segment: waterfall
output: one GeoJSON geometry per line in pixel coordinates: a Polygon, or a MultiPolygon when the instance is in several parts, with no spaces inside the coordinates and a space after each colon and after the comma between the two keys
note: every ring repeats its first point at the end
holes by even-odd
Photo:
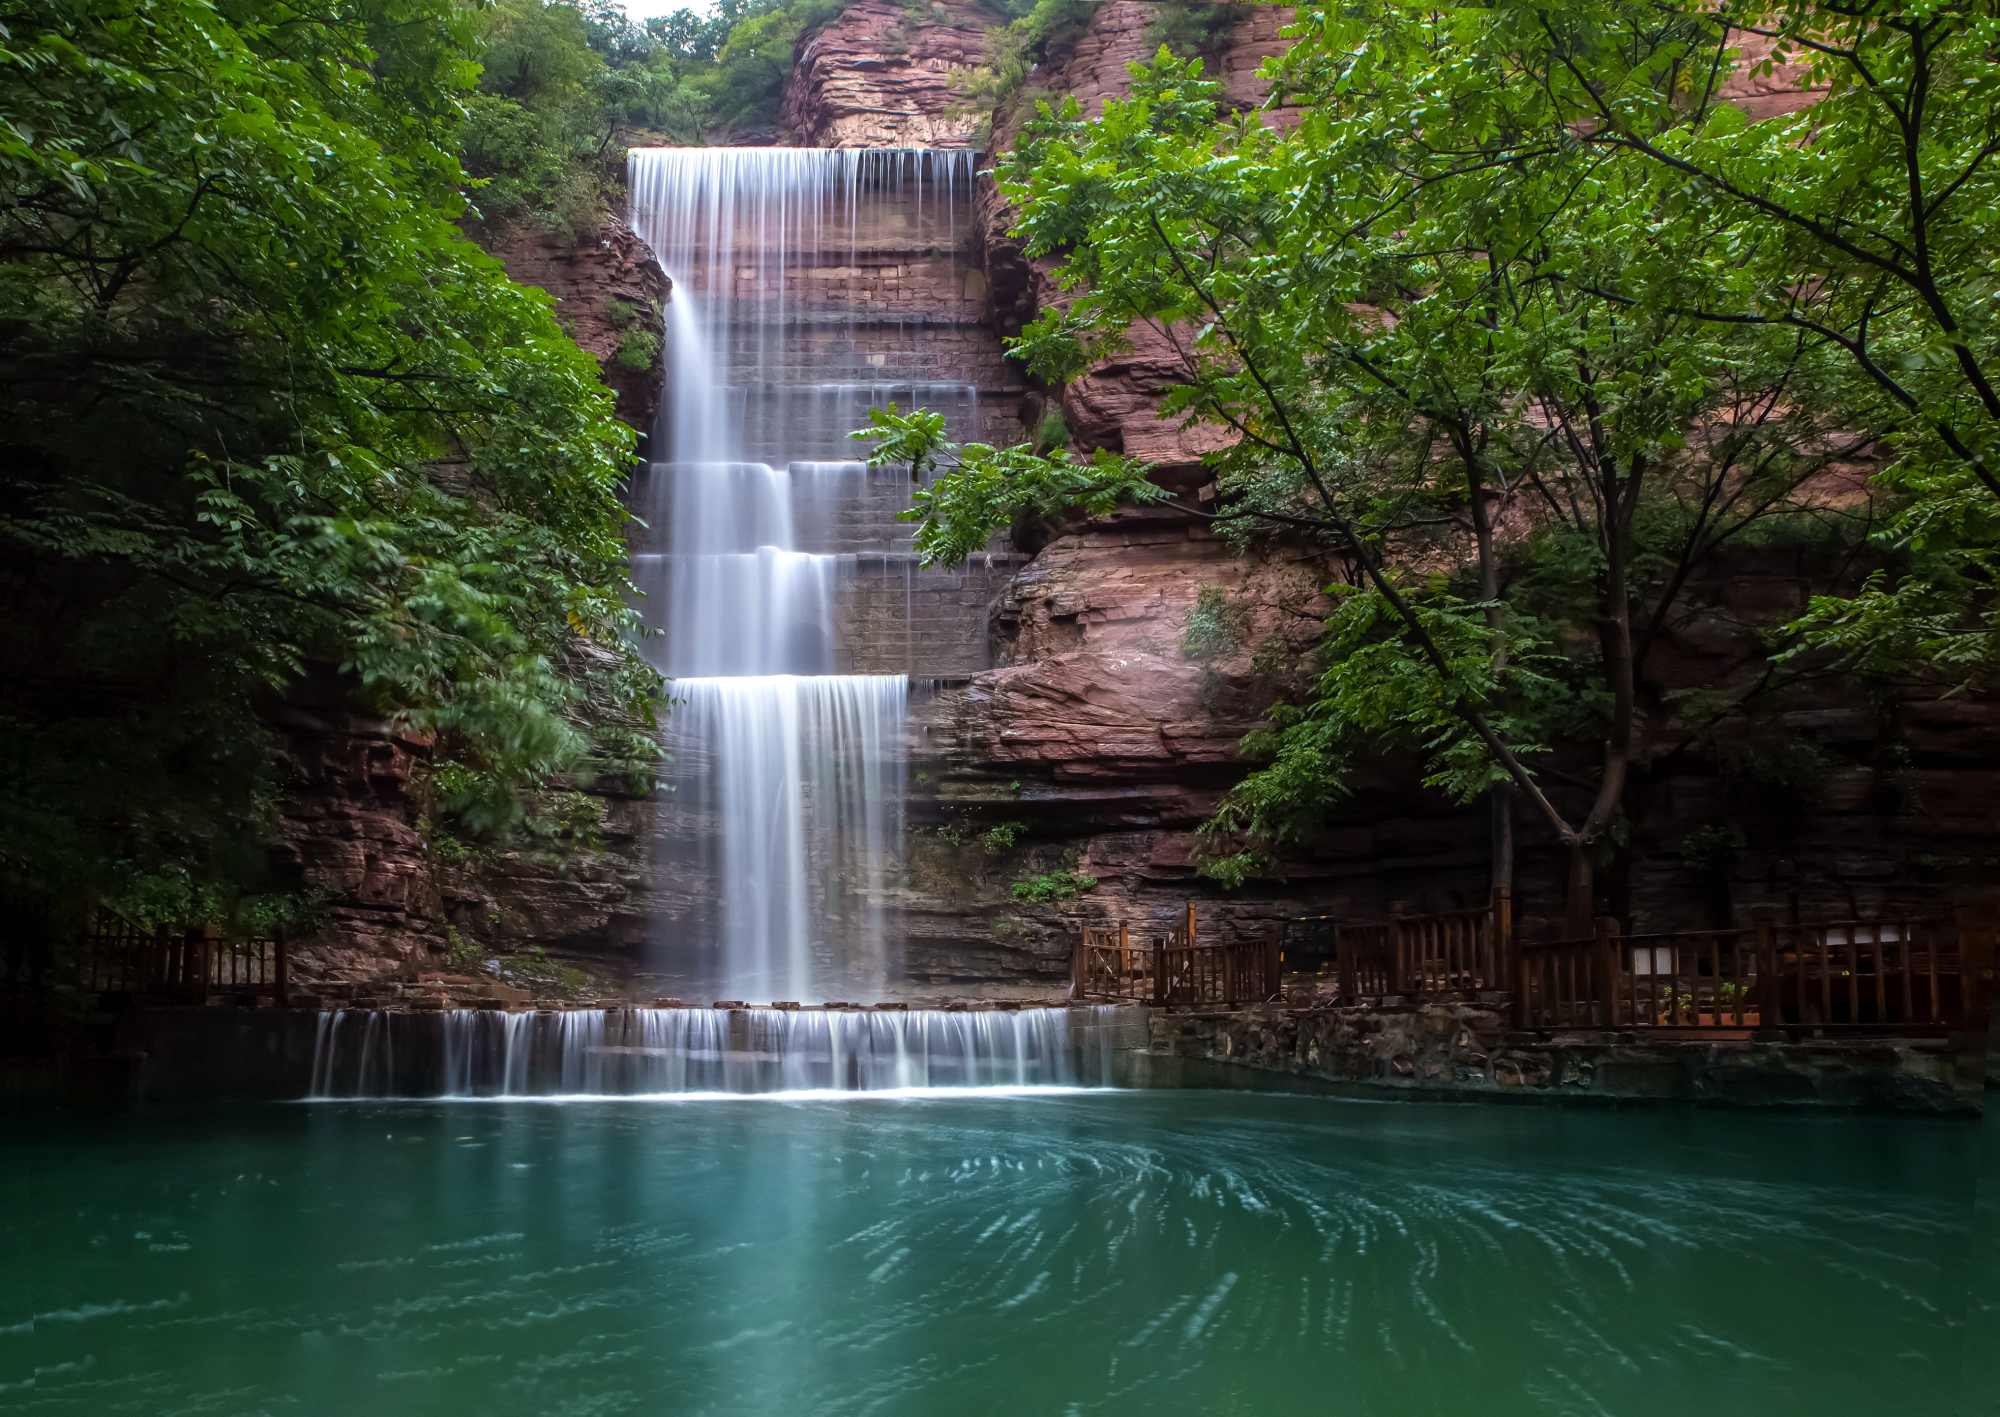
{"type": "Polygon", "coordinates": [[[861,555],[909,557],[907,482],[855,463],[847,431],[865,425],[869,407],[892,402],[944,410],[956,438],[977,431],[977,388],[933,381],[908,332],[922,323],[887,252],[955,252],[977,155],[961,152],[701,148],[630,151],[631,223],[673,283],[663,322],[666,374],[653,462],[634,481],[630,504],[646,526],[634,536],[633,575],[647,623],[662,632],[646,651],[675,684],[666,745],[675,758],[673,807],[696,822],[675,836],[676,863],[696,876],[685,918],[656,924],[655,945],[669,974],[720,996],[798,999],[879,992],[895,968],[884,940],[882,899],[901,855],[901,753],[910,665],[907,624],[843,614],[840,587],[861,555]],[[903,674],[842,673],[857,662],[879,667],[896,650],[903,674]]]}
{"type": "Polygon", "coordinates": [[[1011,1011],[694,1009],[582,1010],[508,1014],[493,1010],[396,1013],[356,1010],[323,1015],[312,1066],[312,1098],[409,1097],[505,1098],[893,1092],[944,1089],[1014,1090],[1110,1084],[1106,1006],[1011,1011]]]}

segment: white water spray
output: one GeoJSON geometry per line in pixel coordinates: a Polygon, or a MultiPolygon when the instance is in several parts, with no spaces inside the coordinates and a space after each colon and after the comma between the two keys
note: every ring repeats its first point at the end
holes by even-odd
{"type": "Polygon", "coordinates": [[[1107,1007],[1008,1011],[691,1009],[589,1010],[508,1014],[488,1009],[409,1014],[356,1011],[324,1015],[314,1057],[311,1098],[416,1097],[503,1098],[894,1091],[1108,1086],[1112,1083],[1107,1007]]]}
{"type": "MultiPolygon", "coordinates": [[[[634,574],[648,622],[665,631],[652,652],[679,699],[668,724],[679,805],[714,824],[688,847],[713,894],[698,932],[715,935],[721,959],[703,972],[717,995],[794,999],[879,992],[890,969],[882,929],[883,893],[900,860],[900,764],[908,676],[840,674],[860,647],[844,638],[837,605],[843,570],[860,553],[908,555],[907,533],[891,517],[908,496],[851,461],[847,431],[863,425],[872,405],[921,403],[956,413],[961,437],[978,397],[967,385],[899,383],[876,374],[890,357],[864,348],[884,341],[886,295],[871,251],[955,242],[954,222],[970,197],[975,154],[942,152],[703,148],[630,152],[631,221],[673,283],[664,321],[667,378],[654,448],[666,454],[635,481],[633,507],[651,528],[634,549],[634,574]]],[[[659,942],[670,954],[691,944],[670,934],[659,942]]]]}

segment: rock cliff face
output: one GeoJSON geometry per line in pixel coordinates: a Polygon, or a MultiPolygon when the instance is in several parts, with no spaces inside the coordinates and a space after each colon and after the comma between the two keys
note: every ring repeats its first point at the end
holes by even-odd
{"type": "Polygon", "coordinates": [[[427,833],[415,793],[431,745],[354,711],[337,692],[322,704],[294,706],[283,719],[289,778],[278,853],[281,874],[324,897],[326,919],[320,929],[293,942],[299,980],[364,981],[388,976],[413,979],[456,944],[489,957],[539,947],[595,964],[614,977],[635,970],[651,917],[664,904],[652,891],[653,804],[612,782],[584,785],[589,823],[579,839],[499,852],[469,852],[451,838],[427,833]]]}
{"type": "Polygon", "coordinates": [[[445,940],[439,921],[439,894],[426,844],[414,826],[409,786],[429,754],[429,745],[352,711],[330,674],[314,699],[291,706],[280,725],[287,743],[288,793],[282,821],[281,868],[299,884],[325,894],[328,924],[297,949],[300,977],[354,979],[415,972],[445,940]]]}
{"type": "MultiPolygon", "coordinates": [[[[1189,896],[1201,897],[1204,928],[1253,932],[1298,915],[1381,916],[1394,900],[1416,911],[1483,900],[1489,878],[1490,829],[1484,809],[1457,807],[1421,786],[1408,766],[1378,762],[1359,775],[1318,832],[1293,847],[1282,882],[1256,883],[1226,897],[1196,874],[1197,826],[1246,769],[1235,744],[1276,692],[1297,682],[1326,604],[1314,595],[1331,570],[1280,546],[1240,560],[1188,517],[1158,509],[1067,530],[1040,550],[994,603],[995,670],[926,706],[911,817],[943,824],[1022,821],[1031,829],[1002,858],[937,841],[908,898],[913,978],[971,982],[1060,972],[1076,922],[1124,920],[1165,930],[1189,896]],[[1203,666],[1179,653],[1181,632],[1204,586],[1223,594],[1237,619],[1235,649],[1203,666]],[[1017,903],[1007,885],[1063,865],[1099,879],[1096,890],[1062,905],[1017,903]]],[[[1937,906],[1950,880],[1978,870],[2000,832],[2000,717],[1981,701],[1906,701],[1869,708],[1841,683],[1813,683],[1770,726],[1795,752],[1817,757],[1820,787],[1801,791],[1757,742],[1692,743],[1657,731],[1628,796],[1632,834],[1606,872],[1606,904],[1639,930],[1717,924],[1754,902],[1775,902],[1808,919],[1937,906]],[[1690,845],[1701,833],[1732,844],[1719,860],[1690,845]]],[[[1801,552],[1738,554],[1690,587],[1689,610],[1647,667],[1651,692],[1743,682],[1763,669],[1756,628],[1793,614],[1828,571],[1801,552]]],[[[1131,351],[1093,369],[1064,391],[1065,412],[1079,446],[1106,446],[1153,459],[1184,500],[1201,496],[1200,454],[1217,445],[1210,430],[1182,431],[1153,417],[1161,394],[1180,372],[1170,344],[1138,330],[1131,351]]],[[[1126,65],[1148,56],[1155,5],[1118,0],[1097,7],[1084,37],[1033,81],[1094,113],[1127,86],[1126,65]]],[[[990,181],[978,195],[984,262],[997,330],[1008,335],[1060,297],[1046,263],[1028,261],[1009,232],[1014,214],[990,181]]],[[[1283,47],[1279,7],[1250,7],[1207,66],[1237,105],[1258,103],[1257,64],[1283,47]]],[[[1517,822],[1517,900],[1524,930],[1545,934],[1560,914],[1560,862],[1553,839],[1534,821],[1517,822]]],[[[1797,110],[1817,98],[1791,70],[1735,80],[1732,93],[1755,118],[1797,110]]],[[[1005,149],[1026,109],[1018,107],[997,124],[993,147],[1005,149]]]]}
{"type": "Polygon", "coordinates": [[[499,235],[490,246],[512,279],[545,290],[556,300],[556,318],[579,345],[598,360],[604,380],[617,396],[617,416],[643,434],[651,433],[663,378],[658,311],[670,284],[646,246],[618,218],[607,218],[594,238],[569,246],[534,228],[519,228],[499,235]],[[619,357],[629,342],[645,357],[619,357]]]}
{"type": "MultiPolygon", "coordinates": [[[[618,915],[618,902],[630,893],[643,851],[631,848],[621,863],[618,848],[646,835],[626,821],[634,806],[608,789],[600,809],[602,850],[444,861],[421,831],[412,785],[430,756],[429,744],[356,710],[330,674],[311,682],[278,723],[287,747],[288,790],[282,812],[279,868],[284,875],[326,897],[326,925],[299,946],[300,977],[357,980],[430,968],[460,922],[497,950],[551,940],[611,951],[644,928],[618,915]]],[[[657,338],[644,365],[618,358],[631,332],[655,330],[669,283],[647,249],[622,222],[608,218],[593,240],[569,246],[530,228],[503,233],[491,245],[512,278],[550,292],[559,322],[599,363],[621,419],[645,435],[652,427],[663,379],[657,338]]]]}
{"type": "MultiPolygon", "coordinates": [[[[1258,933],[1297,916],[1382,917],[1396,901],[1413,911],[1452,909],[1482,901],[1491,877],[1488,816],[1423,788],[1410,764],[1369,763],[1316,829],[1288,850],[1282,878],[1224,893],[1198,874],[1199,825],[1247,768],[1237,743],[1275,692],[1316,633],[1315,566],[1281,550],[1239,559],[1189,525],[1176,537],[1157,513],[1150,526],[1094,525],[1056,539],[1013,581],[996,605],[997,652],[1020,662],[981,676],[927,707],[919,767],[931,784],[912,804],[912,820],[1021,821],[1030,828],[1005,860],[954,855],[964,883],[945,910],[911,901],[912,975],[980,981],[1015,969],[1052,979],[1077,924],[1122,921],[1163,933],[1192,896],[1206,931],[1258,933]],[[1190,664],[1177,645],[1201,587],[1214,586],[1240,616],[1238,645],[1210,664],[1190,664]],[[1096,890],[1062,906],[1023,905],[1009,898],[1009,883],[1065,866],[1099,879],[1096,890]]],[[[1740,923],[1751,903],[1774,903],[1801,919],[1940,910],[1953,883],[1977,877],[2000,837],[2000,717],[1984,701],[1912,699],[1872,706],[1841,682],[1804,685],[1762,731],[1704,744],[1655,727],[1626,798],[1629,837],[1604,870],[1602,903],[1637,932],[1740,923]]],[[[1756,629],[1796,611],[1828,571],[1804,553],[1764,549],[1715,564],[1689,590],[1689,612],[1647,664],[1650,692],[1743,684],[1766,669],[1756,629]]],[[[1553,836],[1523,813],[1516,821],[1516,913],[1528,938],[1551,938],[1562,913],[1562,857],[1553,836]]]]}
{"type": "Polygon", "coordinates": [[[980,6],[956,0],[915,10],[895,0],[856,0],[801,48],[783,102],[780,120],[799,145],[815,147],[889,148],[896,147],[965,148],[979,127],[979,114],[953,112],[952,77],[980,63],[986,27],[1000,22],[980,6]]]}
{"type": "MultiPolygon", "coordinates": [[[[1183,429],[1154,417],[1164,392],[1182,377],[1184,363],[1171,342],[1151,327],[1130,330],[1132,348],[1092,368],[1064,391],[1064,409],[1074,442],[1085,452],[1101,446],[1178,468],[1196,465],[1203,454],[1224,446],[1222,435],[1212,428],[1183,429]]],[[[1086,117],[1100,116],[1106,102],[1130,92],[1129,66],[1151,59],[1159,45],[1147,36],[1164,7],[1139,0],[1111,0],[1095,8],[1085,32],[1068,55],[1053,58],[1026,93],[1006,107],[995,122],[991,146],[996,153],[1010,149],[1038,97],[1075,96],[1086,117]]],[[[1065,300],[1053,281],[1054,262],[1028,260],[1011,231],[1018,218],[1002,193],[990,179],[981,185],[977,209],[996,324],[1003,334],[1014,334],[1041,309],[1065,300]]],[[[1222,83],[1226,102],[1241,111],[1260,109],[1267,89],[1256,72],[1265,61],[1289,47],[1279,33],[1292,15],[1288,6],[1241,5],[1219,48],[1204,58],[1205,72],[1222,83]]],[[[1296,123],[1298,109],[1260,111],[1261,120],[1277,128],[1296,123]]]]}

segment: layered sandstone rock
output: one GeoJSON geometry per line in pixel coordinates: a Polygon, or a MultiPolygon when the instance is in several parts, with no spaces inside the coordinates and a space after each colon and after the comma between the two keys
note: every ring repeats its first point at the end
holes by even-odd
{"type": "MultiPolygon", "coordinates": [[[[1483,807],[1462,808],[1423,788],[1408,767],[1376,762],[1358,773],[1319,831],[1289,847],[1282,882],[1256,883],[1225,900],[1198,876],[1195,826],[1243,770],[1225,735],[1268,700],[1257,662],[1290,667],[1296,691],[1326,603],[1312,594],[1335,570],[1301,551],[1272,548],[1240,560],[1189,517],[1156,508],[1073,529],[1047,544],[996,604],[992,625],[1002,661],[1023,667],[975,678],[951,716],[956,733],[937,733],[941,808],[988,794],[1001,774],[1029,774],[1011,799],[981,802],[985,814],[1031,813],[1101,880],[1097,892],[1043,914],[1049,922],[1126,919],[1166,927],[1192,893],[1225,931],[1287,914],[1382,915],[1391,901],[1436,910],[1478,901],[1488,886],[1489,831],[1483,807]],[[1186,723],[1185,690],[1195,669],[1177,659],[1180,634],[1203,586],[1216,587],[1242,616],[1240,649],[1200,671],[1213,738],[1198,753],[1165,752],[1169,723],[1186,723]],[[1006,688],[1071,673],[1091,678],[1090,697],[1006,688]],[[1147,673],[1102,674],[1107,653],[1147,673]],[[1154,725],[1144,753],[1134,752],[1140,725],[1154,725]]],[[[1837,682],[1797,690],[1796,707],[1758,730],[1790,744],[1783,752],[1822,754],[1817,790],[1789,788],[1759,742],[1697,744],[1659,730],[1634,778],[1630,842],[1606,870],[1610,905],[1636,929],[1704,925],[1757,899],[1820,918],[1936,904],[1947,872],[1966,870],[2000,827],[1989,738],[2000,726],[1989,708],[1906,701],[1872,715],[1837,682]],[[1744,832],[1742,858],[1700,872],[1690,862],[1694,834],[1744,832]]],[[[1757,629],[1795,613],[1829,573],[1801,553],[1741,553],[1705,570],[1647,668],[1647,691],[1660,706],[1678,690],[1745,685],[1766,670],[1757,629]]],[[[1162,479],[1199,497],[1199,456],[1221,442],[1214,430],[1180,430],[1153,417],[1161,396],[1180,377],[1179,352],[1159,331],[1135,328],[1132,350],[1097,366],[1062,392],[1075,442],[1125,450],[1161,464],[1162,479]]],[[[1099,6],[1084,37],[1034,81],[1094,114],[1128,87],[1127,65],[1146,57],[1156,6],[1120,0],[1099,6]]],[[[996,187],[982,185],[979,209],[995,323],[1007,334],[1062,298],[1047,262],[1030,262],[1008,231],[1015,217],[996,187]]],[[[1279,7],[1256,7],[1209,64],[1239,106],[1257,103],[1256,65],[1282,48],[1279,7]]],[[[1520,909],[1527,929],[1547,928],[1560,912],[1558,851],[1545,829],[1525,816],[1518,824],[1520,909]]],[[[1725,93],[1757,118],[1796,110],[1815,99],[1796,67],[1734,77],[1725,93]]],[[[972,972],[1004,953],[977,922],[984,911],[1018,940],[1010,902],[996,891],[968,910],[959,928],[972,972]]],[[[1005,149],[1027,110],[1016,106],[998,123],[994,148],[1005,149]]],[[[1770,48],[1752,36],[1743,45],[1753,60],[1770,48]]]]}
{"type": "Polygon", "coordinates": [[[1828,85],[1809,83],[1808,66],[1802,63],[1774,64],[1765,72],[1760,66],[1771,58],[1776,48],[1775,39],[1737,30],[1730,35],[1731,46],[1741,55],[1737,66],[1718,92],[1720,97],[1738,107],[1754,121],[1799,111],[1817,102],[1829,92],[1828,85]]]}
{"type": "MultiPolygon", "coordinates": [[[[1030,827],[1013,854],[959,892],[948,924],[912,904],[913,942],[935,937],[928,966],[942,975],[955,957],[970,979],[1000,963],[1050,976],[1062,958],[1055,939],[1085,922],[1164,932],[1195,897],[1206,930],[1255,933],[1289,917],[1381,918],[1395,902],[1417,913],[1478,904],[1491,878],[1486,805],[1459,805],[1421,784],[1413,765],[1391,759],[1360,763],[1319,827],[1287,845],[1280,876],[1225,893],[1202,875],[1199,826],[1249,767],[1237,743],[1274,691],[1265,681],[1277,666],[1291,665],[1290,694],[1304,689],[1316,621],[1315,562],[1281,550],[1239,559],[1191,525],[1174,531],[1158,511],[1078,529],[1053,541],[1011,585],[994,618],[1010,667],[979,676],[926,710],[931,727],[917,745],[930,785],[912,798],[913,821],[1022,821],[1030,827]],[[1213,664],[1193,665],[1179,651],[1180,634],[1203,586],[1214,586],[1241,615],[1242,643],[1213,664]],[[1006,887],[1063,863],[1098,878],[1097,890],[1060,906],[1021,906],[1006,887]]],[[[1976,878],[2000,836],[2000,716],[1980,698],[1905,698],[1872,706],[1841,679],[1799,683],[1778,711],[1702,742],[1655,714],[1626,796],[1625,842],[1603,866],[1604,903],[1635,932],[1739,924],[1751,903],[1772,903],[1800,920],[1937,912],[1951,883],[1976,878]],[[1703,837],[1731,844],[1718,860],[1694,845],[1703,837]]],[[[1689,689],[1746,690],[1770,671],[1757,627],[1780,622],[1825,584],[1830,568],[1804,547],[1741,550],[1704,568],[1642,670],[1642,694],[1655,705],[1689,689]]],[[[1516,914],[1528,938],[1548,937],[1562,916],[1562,852],[1547,828],[1524,811],[1517,816],[1516,914]]],[[[1592,766],[1578,755],[1557,766],[1582,779],[1592,766]]]]}
{"type": "Polygon", "coordinates": [[[670,285],[651,253],[622,221],[608,217],[593,238],[571,245],[533,227],[517,227],[492,239],[489,250],[504,263],[509,278],[547,291],[556,301],[555,314],[564,331],[598,361],[605,382],[617,396],[617,417],[643,433],[651,432],[663,381],[658,312],[670,285]],[[649,360],[638,366],[619,357],[633,333],[654,334],[649,360]]]}
{"type": "MultiPolygon", "coordinates": [[[[1167,504],[1121,512],[1072,529],[1049,544],[1011,581],[995,603],[991,622],[997,658],[1007,664],[1034,662],[1078,651],[1178,656],[1188,614],[1205,589],[1224,597],[1224,642],[1203,655],[1210,696],[1247,694],[1257,650],[1264,646],[1270,663],[1281,645],[1293,656],[1317,641],[1331,603],[1322,591],[1331,573],[1320,555],[1283,543],[1266,543],[1241,554],[1193,511],[1167,504]]],[[[1205,487],[1181,500],[1198,506],[1205,487]]]]}
{"type": "Polygon", "coordinates": [[[964,148],[970,144],[981,122],[978,113],[954,110],[953,78],[981,62],[986,28],[1004,22],[979,6],[961,0],[909,7],[896,0],[855,0],[799,50],[781,109],[781,122],[800,145],[817,147],[896,148],[964,148]]]}
{"type": "MultiPolygon", "coordinates": [[[[300,979],[358,980],[415,973],[447,946],[447,924],[502,949],[525,943],[574,941],[583,949],[627,944],[639,928],[617,913],[645,854],[629,847],[645,830],[623,831],[618,805],[603,808],[605,850],[564,855],[531,852],[467,863],[442,861],[420,829],[411,787],[430,757],[429,742],[358,710],[334,676],[312,678],[277,724],[287,746],[288,790],[281,811],[280,872],[325,899],[326,925],[298,944],[300,979]]],[[[657,339],[648,366],[634,369],[617,357],[630,331],[655,329],[669,283],[643,244],[620,222],[608,219],[593,240],[571,245],[527,227],[500,234],[490,244],[511,278],[549,291],[564,329],[596,360],[617,397],[617,416],[644,433],[652,427],[662,381],[657,339]]]]}
{"type": "Polygon", "coordinates": [[[440,896],[426,842],[415,826],[408,788],[429,757],[429,743],[349,708],[330,677],[314,702],[291,706],[278,723],[287,745],[288,790],[281,817],[280,869],[298,886],[318,894],[326,903],[326,924],[295,946],[298,977],[355,980],[414,973],[445,942],[440,920],[440,896]]]}

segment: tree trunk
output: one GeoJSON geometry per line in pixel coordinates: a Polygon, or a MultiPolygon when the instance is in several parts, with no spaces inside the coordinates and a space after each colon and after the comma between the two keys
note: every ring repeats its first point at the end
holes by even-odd
{"type": "Polygon", "coordinates": [[[1593,932],[1594,902],[1594,878],[1589,845],[1579,840],[1569,844],[1567,900],[1563,935],[1565,939],[1575,940],[1590,938],[1593,932]]]}
{"type": "MultiPolygon", "coordinates": [[[[1645,477],[1645,459],[1634,455],[1629,476],[1619,477],[1608,460],[1604,461],[1599,494],[1604,511],[1598,531],[1605,562],[1601,579],[1599,629],[1605,678],[1612,702],[1604,750],[1603,772],[1596,799],[1580,830],[1571,838],[1566,928],[1570,938],[1584,938],[1592,933],[1594,881],[1590,850],[1607,835],[1623,797],[1633,751],[1636,711],[1628,574],[1630,524],[1645,477]]],[[[1593,433],[1593,446],[1602,441],[1593,433]]]]}
{"type": "MultiPolygon", "coordinates": [[[[1469,507],[1475,538],[1482,600],[1487,601],[1486,621],[1492,633],[1491,662],[1496,680],[1507,663],[1504,612],[1498,604],[1500,592],[1498,565],[1494,550],[1492,517],[1478,457],[1474,454],[1468,437],[1465,452],[1469,507]]],[[[1515,788],[1503,782],[1491,789],[1491,888],[1512,890],[1514,870],[1513,815],[1515,788]]]]}

